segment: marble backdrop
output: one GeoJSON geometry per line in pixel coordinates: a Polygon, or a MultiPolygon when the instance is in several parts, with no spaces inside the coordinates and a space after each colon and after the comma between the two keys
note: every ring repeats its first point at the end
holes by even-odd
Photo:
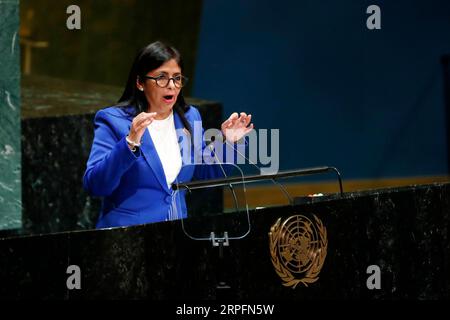
{"type": "Polygon", "coordinates": [[[0,172],[0,230],[5,229],[15,229],[21,227],[21,166],[20,127],[20,76],[19,61],[20,57],[18,28],[19,24],[19,0],[2,0],[0,3],[0,172]]]}

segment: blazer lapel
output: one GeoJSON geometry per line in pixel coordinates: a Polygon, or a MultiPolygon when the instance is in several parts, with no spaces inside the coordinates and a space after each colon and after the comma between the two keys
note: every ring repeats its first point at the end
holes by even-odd
{"type": "Polygon", "coordinates": [[[170,194],[167,184],[164,171],[159,157],[149,132],[146,128],[142,138],[141,152],[142,151],[145,159],[154,172],[159,182],[165,191],[170,194]]]}

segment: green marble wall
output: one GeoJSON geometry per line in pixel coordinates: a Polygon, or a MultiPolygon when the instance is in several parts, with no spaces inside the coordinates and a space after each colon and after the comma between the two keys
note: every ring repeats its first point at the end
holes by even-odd
{"type": "Polygon", "coordinates": [[[20,121],[20,63],[19,40],[18,30],[19,28],[19,0],[1,0],[0,3],[0,229],[15,229],[21,227],[21,156],[20,138],[21,136],[20,121]]]}

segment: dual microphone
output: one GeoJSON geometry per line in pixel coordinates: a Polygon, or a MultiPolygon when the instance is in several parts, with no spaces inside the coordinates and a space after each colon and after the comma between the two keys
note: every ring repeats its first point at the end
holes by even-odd
{"type": "MultiPolygon", "coordinates": [[[[217,156],[213,145],[217,137],[213,136],[212,135],[211,139],[206,142],[208,147],[211,151],[215,159],[219,165],[223,174],[225,178],[229,178],[225,170],[222,165],[223,164],[217,156]]],[[[259,174],[261,174],[261,168],[255,163],[248,158],[241,152],[232,144],[228,140],[224,139],[224,143],[229,146],[248,162],[248,163],[254,167],[258,170],[259,174]]],[[[275,179],[272,176],[269,180],[277,186],[282,192],[288,200],[290,205],[294,204],[293,198],[290,195],[284,186],[275,179]]],[[[232,192],[236,208],[238,208],[237,202],[237,198],[233,187],[231,183],[228,186],[232,192]]]]}

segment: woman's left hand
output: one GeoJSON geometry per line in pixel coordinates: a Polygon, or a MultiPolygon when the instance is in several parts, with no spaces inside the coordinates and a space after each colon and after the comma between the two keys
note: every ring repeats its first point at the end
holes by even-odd
{"type": "Polygon", "coordinates": [[[251,115],[247,115],[244,112],[240,113],[240,117],[235,111],[228,119],[222,123],[221,127],[222,133],[226,140],[233,143],[239,140],[253,129],[253,124],[249,122],[251,122],[251,115]]]}

